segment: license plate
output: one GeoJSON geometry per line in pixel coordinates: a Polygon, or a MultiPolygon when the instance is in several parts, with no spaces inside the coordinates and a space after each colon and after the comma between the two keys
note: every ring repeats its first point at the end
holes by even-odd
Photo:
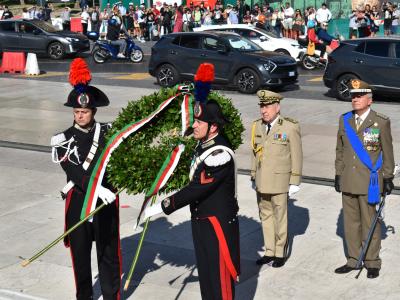
{"type": "Polygon", "coordinates": [[[295,72],[294,71],[290,71],[289,74],[290,77],[295,76],[295,72]]]}

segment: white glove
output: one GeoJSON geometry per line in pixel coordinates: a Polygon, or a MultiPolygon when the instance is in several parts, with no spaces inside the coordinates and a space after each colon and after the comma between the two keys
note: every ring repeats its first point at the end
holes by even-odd
{"type": "Polygon", "coordinates": [[[147,207],[144,211],[144,220],[148,219],[148,218],[161,213],[163,212],[161,204],[161,201],[160,203],[154,204],[151,206],[147,207]]]}
{"type": "Polygon", "coordinates": [[[290,184],[288,193],[289,197],[290,197],[296,193],[300,190],[300,187],[296,185],[291,185],[290,184]]]}
{"type": "Polygon", "coordinates": [[[110,204],[115,201],[116,197],[116,195],[110,190],[102,186],[101,186],[98,188],[99,192],[99,197],[103,202],[103,203],[107,205],[110,204]]]}
{"type": "Polygon", "coordinates": [[[251,180],[251,188],[254,190],[256,190],[256,185],[255,180],[251,180]]]}

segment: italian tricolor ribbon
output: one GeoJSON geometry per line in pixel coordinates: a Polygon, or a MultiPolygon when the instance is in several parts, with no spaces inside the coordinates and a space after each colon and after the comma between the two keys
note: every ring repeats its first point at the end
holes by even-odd
{"type": "Polygon", "coordinates": [[[142,127],[149,122],[162,111],[175,99],[182,95],[186,95],[186,91],[183,91],[169,98],[160,104],[155,111],[154,111],[148,116],[139,121],[128,124],[111,137],[104,148],[91,174],[81,213],[81,219],[83,219],[91,213],[96,207],[98,196],[98,188],[101,184],[105,173],[106,167],[114,150],[128,137],[132,134],[136,132],[142,127]]]}
{"type": "Polygon", "coordinates": [[[152,196],[156,195],[162,187],[164,187],[167,182],[173,173],[175,169],[178,164],[180,157],[186,147],[182,143],[176,147],[174,149],[168,156],[165,160],[156,177],[149,191],[146,193],[144,202],[143,203],[139,215],[137,219],[137,224],[138,226],[142,213],[146,207],[152,196]]]}
{"type": "Polygon", "coordinates": [[[192,96],[191,94],[185,94],[181,105],[182,125],[181,135],[184,136],[187,129],[193,125],[193,120],[194,122],[193,115],[193,109],[192,105],[193,101],[192,96]]]}

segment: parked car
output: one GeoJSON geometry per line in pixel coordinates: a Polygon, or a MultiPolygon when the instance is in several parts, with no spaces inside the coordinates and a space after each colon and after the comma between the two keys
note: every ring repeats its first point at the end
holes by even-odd
{"type": "Polygon", "coordinates": [[[261,86],[272,87],[282,87],[286,85],[294,84],[297,80],[298,74],[295,60],[289,56],[269,51],[265,51],[256,44],[234,33],[229,33],[213,31],[205,31],[207,32],[176,33],[165,35],[152,47],[149,69],[149,73],[156,78],[159,84],[164,87],[170,87],[182,81],[192,81],[199,65],[204,62],[214,63],[215,69],[215,84],[222,84],[234,86],[242,93],[255,93],[261,86]]]}
{"type": "Polygon", "coordinates": [[[341,41],[340,46],[328,56],[328,64],[323,77],[324,84],[335,92],[339,99],[348,101],[352,99],[349,92],[349,84],[350,80],[358,78],[366,82],[372,86],[375,94],[380,94],[394,96],[400,96],[400,37],[375,37],[373,38],[366,38],[341,41]]]}
{"type": "Polygon", "coordinates": [[[10,19],[0,21],[0,52],[9,51],[13,51],[30,52],[40,54],[46,54],[53,59],[61,59],[67,54],[74,54],[90,50],[90,43],[88,38],[82,34],[66,31],[60,31],[56,29],[48,23],[41,20],[10,19]]]}
{"type": "Polygon", "coordinates": [[[296,40],[288,38],[281,38],[277,37],[274,33],[261,28],[257,27],[253,25],[241,24],[226,24],[222,25],[215,25],[203,26],[192,29],[195,31],[205,31],[214,30],[230,32],[234,32],[252,41],[258,45],[265,50],[272,51],[291,56],[299,61],[302,56],[306,51],[306,48],[300,45],[296,40]]]}

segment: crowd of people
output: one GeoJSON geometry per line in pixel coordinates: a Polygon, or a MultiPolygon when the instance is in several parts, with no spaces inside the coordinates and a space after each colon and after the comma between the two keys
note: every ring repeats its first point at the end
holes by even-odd
{"type": "MultiPolygon", "coordinates": [[[[100,38],[106,38],[107,33],[108,21],[114,17],[119,18],[127,31],[132,36],[142,41],[149,40],[157,40],[161,35],[173,32],[191,31],[196,27],[221,24],[252,24],[275,33],[279,37],[298,39],[300,35],[307,33],[307,22],[312,19],[318,26],[324,23],[328,24],[333,16],[326,3],[322,3],[320,8],[308,7],[303,10],[293,8],[289,2],[281,6],[273,6],[266,2],[262,4],[256,3],[251,7],[238,0],[236,5],[228,4],[224,6],[219,0],[214,7],[205,6],[204,1],[197,5],[192,2],[188,5],[168,4],[164,2],[160,8],[156,6],[146,7],[145,4],[135,5],[131,1],[126,8],[121,1],[112,5],[108,3],[101,11],[99,6],[89,7],[87,0],[80,0],[81,15],[80,13],[83,32],[92,31],[99,33],[100,38]]],[[[386,36],[399,33],[398,27],[400,14],[400,10],[397,5],[390,2],[384,2],[381,7],[372,6],[368,4],[353,10],[349,17],[349,38],[375,36],[381,29],[386,36]]],[[[22,17],[29,19],[41,19],[47,21],[51,19],[53,11],[52,5],[47,3],[42,7],[33,6],[29,8],[23,8],[22,17]]],[[[60,15],[64,29],[69,29],[71,9],[66,6],[60,15]]],[[[0,6],[0,19],[5,19],[13,17],[12,12],[6,7],[0,6]]]]}

